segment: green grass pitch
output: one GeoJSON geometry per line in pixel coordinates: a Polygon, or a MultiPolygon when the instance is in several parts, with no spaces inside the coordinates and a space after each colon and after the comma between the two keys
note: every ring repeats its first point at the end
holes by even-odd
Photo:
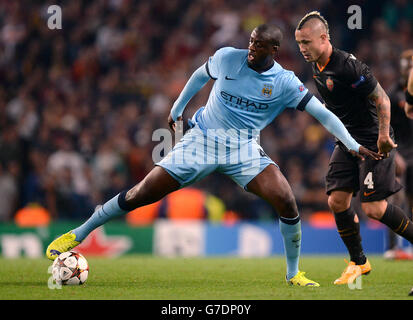
{"type": "Polygon", "coordinates": [[[300,266],[309,278],[319,282],[322,287],[316,288],[287,286],[284,279],[285,269],[285,258],[281,256],[266,258],[250,258],[246,259],[230,257],[220,258],[162,258],[150,256],[131,255],[113,259],[88,257],[90,272],[87,282],[81,286],[64,286],[60,289],[49,289],[48,280],[51,275],[47,270],[51,263],[48,259],[0,259],[0,300],[6,300],[96,300],[114,300],[118,299],[127,300],[324,300],[322,299],[339,300],[413,299],[407,295],[413,285],[413,261],[387,261],[379,256],[369,256],[373,269],[369,276],[362,276],[361,289],[352,290],[347,286],[336,286],[332,283],[343,271],[345,264],[342,256],[302,256],[300,266]]]}

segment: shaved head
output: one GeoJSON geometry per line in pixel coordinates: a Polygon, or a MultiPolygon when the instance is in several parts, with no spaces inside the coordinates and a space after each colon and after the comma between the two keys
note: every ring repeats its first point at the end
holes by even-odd
{"type": "Polygon", "coordinates": [[[324,34],[328,35],[328,31],[326,27],[320,20],[315,18],[312,18],[305,22],[301,28],[301,30],[304,29],[308,28],[310,32],[317,36],[322,36],[320,35],[324,34]]]}
{"type": "Polygon", "coordinates": [[[317,11],[312,11],[304,16],[300,21],[296,29],[296,30],[300,30],[305,27],[310,29],[314,32],[324,33],[326,34],[328,39],[330,40],[329,29],[328,23],[327,22],[323,16],[317,11]]]}
{"type": "Polygon", "coordinates": [[[328,58],[331,53],[332,48],[331,47],[328,23],[320,13],[316,11],[313,11],[304,16],[300,21],[295,32],[295,38],[302,54],[307,62],[325,62],[326,58],[328,58]]]}

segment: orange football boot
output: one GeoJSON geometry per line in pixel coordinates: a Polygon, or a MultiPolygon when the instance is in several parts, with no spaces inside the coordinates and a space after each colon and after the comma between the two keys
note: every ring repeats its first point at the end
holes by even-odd
{"type": "Polygon", "coordinates": [[[362,275],[366,275],[369,274],[372,268],[368,260],[366,260],[366,263],[362,265],[357,265],[352,261],[348,262],[345,258],[344,261],[348,264],[346,268],[340,277],[334,281],[334,284],[346,284],[353,283],[355,279],[362,275]]]}

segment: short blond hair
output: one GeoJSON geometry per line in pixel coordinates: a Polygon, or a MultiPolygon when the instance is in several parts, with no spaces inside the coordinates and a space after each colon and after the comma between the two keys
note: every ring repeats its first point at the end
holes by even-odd
{"type": "Polygon", "coordinates": [[[296,30],[301,30],[304,24],[308,21],[312,19],[317,19],[322,22],[326,30],[326,33],[329,40],[330,40],[330,35],[328,22],[326,20],[318,11],[313,11],[308,13],[300,20],[300,21],[297,26],[296,30]]]}

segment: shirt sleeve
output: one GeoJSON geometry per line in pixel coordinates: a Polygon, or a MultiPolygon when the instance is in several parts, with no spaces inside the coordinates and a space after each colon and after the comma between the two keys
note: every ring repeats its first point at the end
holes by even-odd
{"type": "Polygon", "coordinates": [[[308,102],[307,106],[306,111],[319,121],[325,128],[346,146],[349,150],[353,150],[359,153],[360,144],[358,144],[350,134],[344,125],[339,119],[336,115],[323,106],[319,100],[315,96],[308,102]]]}
{"type": "Polygon", "coordinates": [[[209,81],[209,77],[207,74],[205,64],[204,64],[195,71],[191,76],[178,98],[175,102],[170,112],[173,120],[176,121],[179,116],[181,116],[187,104],[196,93],[209,81]]]}
{"type": "Polygon", "coordinates": [[[285,87],[283,93],[284,99],[284,103],[285,107],[290,108],[294,108],[299,110],[303,112],[308,102],[313,96],[299,79],[295,75],[293,72],[289,72],[286,78],[285,83],[285,87]]]}
{"type": "Polygon", "coordinates": [[[348,75],[348,83],[354,91],[359,95],[363,97],[367,97],[376,87],[378,82],[371,71],[369,67],[364,63],[357,59],[351,54],[347,60],[347,67],[349,68],[348,75]]]}
{"type": "Polygon", "coordinates": [[[214,55],[210,57],[206,63],[206,69],[208,74],[211,79],[216,80],[218,79],[222,69],[223,59],[226,54],[232,48],[228,47],[224,47],[216,51],[214,55]]]}

